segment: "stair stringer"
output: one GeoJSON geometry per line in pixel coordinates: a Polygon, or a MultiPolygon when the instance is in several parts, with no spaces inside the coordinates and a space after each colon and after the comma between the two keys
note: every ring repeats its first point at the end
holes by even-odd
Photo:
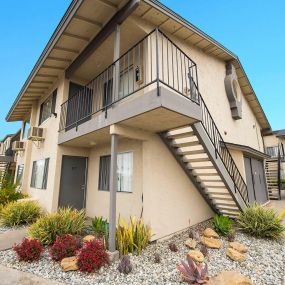
{"type": "Polygon", "coordinates": [[[191,126],[195,134],[198,138],[200,143],[204,148],[216,170],[219,174],[227,189],[232,198],[235,202],[237,207],[242,211],[247,206],[240,194],[237,190],[236,191],[235,185],[229,173],[219,155],[216,156],[216,152],[214,146],[211,141],[201,122],[191,125],[191,126]]]}
{"type": "Polygon", "coordinates": [[[204,199],[213,211],[214,212],[220,214],[221,214],[219,210],[205,192],[203,187],[201,185],[191,173],[191,172],[185,163],[182,158],[179,154],[177,149],[170,146],[168,139],[165,133],[160,133],[159,135],[163,141],[178,163],[184,171],[187,176],[191,181],[204,199]]]}

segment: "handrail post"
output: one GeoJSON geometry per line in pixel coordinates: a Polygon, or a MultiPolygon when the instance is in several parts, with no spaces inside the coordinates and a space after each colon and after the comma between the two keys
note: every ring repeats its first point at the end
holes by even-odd
{"type": "Polygon", "coordinates": [[[156,75],[157,79],[156,77],[157,85],[157,96],[160,96],[159,83],[159,55],[158,40],[159,31],[157,27],[156,29],[156,33],[155,31],[156,39],[156,75]]]}

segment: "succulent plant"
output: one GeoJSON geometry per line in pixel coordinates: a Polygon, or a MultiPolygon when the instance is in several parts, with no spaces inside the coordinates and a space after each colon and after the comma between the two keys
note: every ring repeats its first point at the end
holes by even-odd
{"type": "Polygon", "coordinates": [[[235,238],[235,233],[234,232],[230,232],[229,234],[228,232],[227,238],[229,242],[234,242],[235,238]]]}
{"type": "Polygon", "coordinates": [[[209,279],[207,275],[208,275],[208,268],[207,264],[203,265],[202,263],[196,263],[190,258],[192,257],[187,256],[187,260],[185,261],[181,260],[181,264],[177,265],[177,270],[182,273],[182,276],[183,280],[191,284],[199,285],[200,284],[206,284],[209,279]]]}
{"type": "Polygon", "coordinates": [[[157,253],[155,253],[154,256],[154,262],[156,263],[160,263],[161,262],[161,258],[159,254],[157,253]]]}
{"type": "Polygon", "coordinates": [[[127,255],[123,256],[118,267],[118,271],[121,273],[128,274],[132,271],[132,265],[130,260],[130,256],[125,256],[127,255]]]}
{"type": "Polygon", "coordinates": [[[208,255],[208,249],[205,245],[201,245],[200,251],[206,258],[208,255]]]}
{"type": "Polygon", "coordinates": [[[178,249],[175,243],[171,242],[170,244],[169,242],[169,249],[173,252],[178,252],[178,249]]]}

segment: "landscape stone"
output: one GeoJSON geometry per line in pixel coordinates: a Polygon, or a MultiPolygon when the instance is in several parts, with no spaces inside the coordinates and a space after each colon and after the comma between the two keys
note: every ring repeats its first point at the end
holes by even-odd
{"type": "Polygon", "coordinates": [[[231,259],[235,261],[242,262],[246,259],[246,256],[243,254],[232,248],[227,248],[226,253],[227,256],[231,258],[231,259]]]}
{"type": "Polygon", "coordinates": [[[244,245],[238,242],[231,242],[229,243],[229,247],[230,247],[240,252],[241,253],[246,253],[248,250],[248,248],[244,245]]]}
{"type": "Polygon", "coordinates": [[[204,255],[198,250],[192,250],[188,252],[188,256],[192,258],[195,262],[203,262],[204,260],[204,255]]]}
{"type": "Polygon", "coordinates": [[[93,235],[88,235],[84,237],[83,240],[85,242],[89,242],[94,240],[97,238],[93,235]]]}
{"type": "Polygon", "coordinates": [[[222,244],[222,243],[219,239],[204,237],[201,238],[201,243],[205,245],[206,247],[211,248],[217,249],[221,248],[222,244]]]}
{"type": "Polygon", "coordinates": [[[210,278],[209,282],[206,284],[211,285],[253,285],[252,281],[247,277],[238,272],[234,271],[226,271],[222,272],[216,276],[210,278]]]}
{"type": "Polygon", "coordinates": [[[190,238],[185,241],[185,245],[191,249],[195,249],[197,244],[197,241],[191,238],[190,238]]]}
{"type": "Polygon", "coordinates": [[[214,230],[210,228],[206,228],[204,231],[203,235],[206,237],[211,238],[219,238],[219,236],[214,230]]]}
{"type": "Polygon", "coordinates": [[[78,270],[77,262],[77,258],[74,256],[70,257],[69,257],[62,259],[62,260],[60,264],[63,270],[63,271],[67,272],[65,271],[73,271],[78,270]]]}

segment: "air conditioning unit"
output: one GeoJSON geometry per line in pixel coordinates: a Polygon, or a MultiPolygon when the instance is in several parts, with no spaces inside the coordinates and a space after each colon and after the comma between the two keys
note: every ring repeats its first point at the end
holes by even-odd
{"type": "Polygon", "coordinates": [[[14,141],[12,144],[12,150],[15,151],[24,151],[25,147],[25,146],[24,142],[20,141],[14,141]]]}
{"type": "Polygon", "coordinates": [[[28,140],[35,141],[43,141],[44,139],[44,130],[43,128],[35,127],[30,127],[28,131],[28,140]]]}

